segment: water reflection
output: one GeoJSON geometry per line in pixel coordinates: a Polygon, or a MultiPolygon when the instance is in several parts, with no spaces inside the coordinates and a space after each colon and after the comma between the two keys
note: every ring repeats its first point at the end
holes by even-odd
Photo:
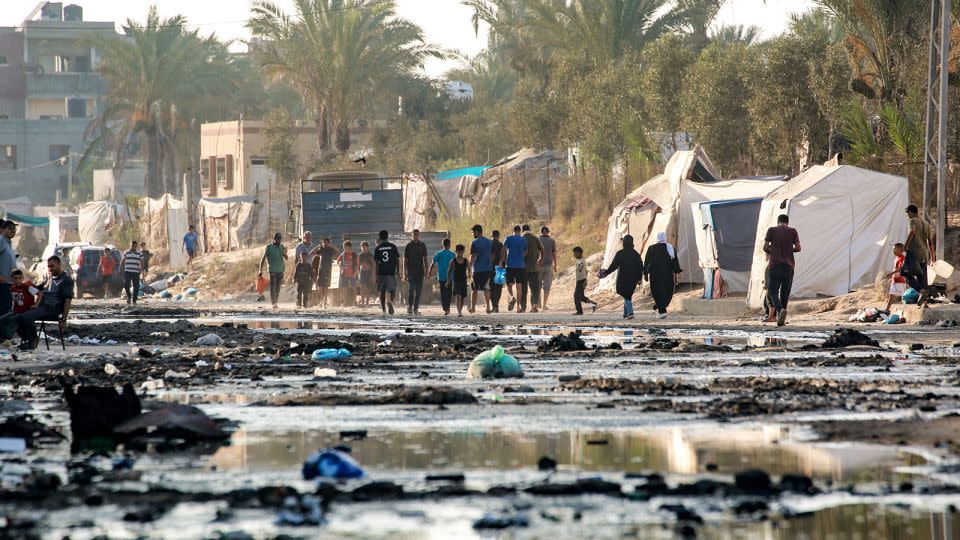
{"type": "MultiPolygon", "coordinates": [[[[508,470],[535,468],[538,459],[545,455],[554,457],[562,467],[586,471],[657,471],[685,474],[704,473],[708,464],[715,465],[719,473],[733,473],[746,468],[759,467],[773,474],[803,473],[819,479],[841,482],[895,481],[899,477],[891,470],[898,466],[923,464],[922,458],[887,447],[871,446],[828,446],[792,443],[789,427],[759,426],[750,428],[662,429],[632,432],[574,431],[555,433],[520,433],[508,431],[370,431],[367,439],[349,442],[358,461],[371,469],[408,470],[454,469],[461,470],[481,469],[508,470]]],[[[260,472],[298,467],[308,455],[317,449],[342,444],[338,432],[318,431],[250,432],[242,429],[233,435],[232,445],[219,450],[210,460],[220,469],[260,472]]]]}

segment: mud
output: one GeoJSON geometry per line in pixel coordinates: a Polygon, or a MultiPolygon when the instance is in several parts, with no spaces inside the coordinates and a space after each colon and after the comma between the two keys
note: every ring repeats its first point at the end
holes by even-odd
{"type": "MultiPolygon", "coordinates": [[[[348,529],[343,516],[357,512],[394,513],[413,522],[410,537],[428,536],[445,511],[459,513],[440,537],[463,537],[485,530],[520,529],[561,537],[616,537],[647,530],[629,515],[683,534],[735,531],[761,520],[790,520],[830,511],[842,500],[881,508],[908,492],[925,515],[952,515],[946,504],[960,505],[960,468],[956,467],[960,429],[960,362],[953,354],[960,332],[885,334],[830,329],[779,330],[772,345],[752,346],[750,340],[769,336],[722,326],[703,336],[704,329],[601,326],[545,329],[471,322],[361,318],[346,323],[312,320],[303,328],[272,329],[269,316],[232,314],[233,320],[217,319],[216,310],[145,307],[118,313],[88,312],[67,332],[96,345],[68,346],[67,353],[39,351],[4,364],[0,379],[6,401],[0,408],[0,437],[26,438],[29,451],[0,456],[1,477],[17,481],[0,486],[0,509],[23,536],[43,537],[73,529],[80,538],[105,530],[125,530],[121,536],[213,538],[216,531],[249,531],[253,538],[269,538],[284,534],[335,537],[348,529]],[[755,443],[725,447],[732,461],[687,463],[700,452],[678,443],[676,433],[650,436],[665,448],[665,463],[620,437],[666,424],[683,433],[699,421],[736,430],[747,426],[785,424],[808,437],[784,443],[804,449],[813,461],[777,468],[757,464],[755,443]],[[71,423],[64,392],[75,385],[123,387],[137,393],[146,410],[159,412],[127,427],[144,437],[139,443],[97,452],[70,451],[71,442],[85,430],[71,423]],[[254,475],[252,437],[281,437],[281,425],[301,430],[300,440],[316,445],[354,445],[369,476],[362,481],[307,483],[299,477],[300,452],[316,451],[293,436],[270,446],[271,451],[295,456],[269,458],[254,475]],[[925,458],[875,466],[883,472],[828,479],[805,472],[827,457],[818,445],[825,442],[905,448],[925,458]],[[523,364],[524,380],[467,380],[468,362],[498,344],[523,364]],[[231,436],[229,444],[180,445],[184,434],[162,430],[168,421],[200,413],[220,420],[200,427],[231,436]],[[444,430],[444,444],[424,462],[416,457],[428,451],[402,435],[429,429],[444,430]],[[599,430],[545,440],[528,450],[524,437],[538,430],[599,430]],[[353,354],[341,360],[312,361],[313,350],[344,347],[353,354]],[[376,442],[378,451],[403,454],[402,459],[364,463],[376,442]],[[208,515],[181,532],[172,527],[183,515],[208,515]],[[224,340],[220,347],[199,347],[196,339],[212,332],[224,340]],[[480,454],[460,465],[455,440],[480,454]],[[467,439],[466,434],[488,433],[505,429],[511,437],[467,439]],[[316,500],[327,519],[317,520],[307,519],[316,500]],[[600,529],[590,524],[602,519],[618,525],[600,529]],[[82,519],[70,515],[77,506],[89,509],[82,519]],[[317,441],[309,435],[328,432],[334,436],[317,441]]],[[[404,536],[394,526],[374,520],[369,536],[404,536]]],[[[864,460],[872,446],[855,446],[850,461],[864,460]]],[[[778,447],[780,434],[761,444],[778,447]]],[[[892,529],[889,538],[906,537],[892,529]]]]}

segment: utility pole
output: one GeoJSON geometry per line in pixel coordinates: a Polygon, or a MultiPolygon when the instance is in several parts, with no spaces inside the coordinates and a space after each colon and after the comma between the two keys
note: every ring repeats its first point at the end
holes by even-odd
{"type": "Polygon", "coordinates": [[[944,253],[944,243],[946,223],[946,164],[947,160],[946,151],[948,100],[948,61],[950,52],[951,0],[932,0],[931,7],[926,122],[925,153],[925,164],[923,184],[922,214],[929,218],[930,194],[930,183],[935,176],[937,184],[936,259],[942,260],[944,253]]]}

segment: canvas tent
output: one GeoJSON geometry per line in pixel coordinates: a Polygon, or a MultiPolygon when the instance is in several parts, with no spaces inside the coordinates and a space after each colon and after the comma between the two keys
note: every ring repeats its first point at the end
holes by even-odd
{"type": "Polygon", "coordinates": [[[187,255],[183,248],[182,240],[187,231],[188,225],[187,211],[184,204],[169,194],[164,194],[160,199],[145,198],[140,200],[141,208],[141,214],[140,225],[142,238],[146,241],[150,250],[154,255],[154,261],[160,263],[167,260],[171,269],[176,270],[184,268],[187,262],[187,255]]]}
{"type": "Polygon", "coordinates": [[[554,151],[538,152],[530,148],[525,148],[501,160],[496,164],[484,170],[479,178],[469,175],[461,177],[459,194],[464,212],[471,213],[477,208],[484,208],[509,202],[511,207],[517,210],[526,217],[546,219],[552,215],[553,207],[550,190],[557,178],[566,175],[565,167],[554,151]]]}
{"type": "Polygon", "coordinates": [[[226,198],[204,198],[199,201],[198,208],[199,223],[197,231],[202,252],[226,252],[252,246],[263,242],[268,235],[267,207],[250,195],[226,198]]]}
{"type": "Polygon", "coordinates": [[[95,245],[103,245],[111,239],[111,233],[123,220],[123,207],[118,204],[106,201],[94,201],[81,204],[78,211],[78,226],[80,240],[95,245]]]}
{"type": "Polygon", "coordinates": [[[905,178],[845,165],[824,165],[811,167],[765,197],[760,210],[747,303],[752,307],[761,307],[763,302],[763,283],[766,258],[762,248],[766,230],[775,224],[780,213],[790,216],[790,225],[798,230],[802,251],[795,255],[796,265],[792,290],[793,297],[836,296],[873,283],[879,273],[889,271],[892,245],[905,240],[907,233],[907,221],[902,212],[908,203],[908,186],[905,178]]]}
{"type": "MultiPolygon", "coordinates": [[[[620,246],[620,239],[628,233],[634,236],[636,249],[643,255],[648,245],[656,241],[657,233],[664,232],[669,242],[675,246],[680,264],[684,271],[679,278],[684,282],[703,283],[703,272],[698,268],[697,228],[692,205],[712,201],[761,198],[780,184],[765,178],[722,180],[709,158],[699,145],[692,150],[676,152],[668,161],[663,174],[656,176],[629,194],[622,203],[615,208],[609,220],[603,266],[609,265],[620,246]]],[[[601,281],[601,287],[612,289],[615,282],[614,275],[601,281]]]]}

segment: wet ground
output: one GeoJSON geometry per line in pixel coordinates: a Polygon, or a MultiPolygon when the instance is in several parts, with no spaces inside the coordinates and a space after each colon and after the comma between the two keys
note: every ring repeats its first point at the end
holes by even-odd
{"type": "Polygon", "coordinates": [[[353,313],[262,313],[210,304],[175,308],[151,305],[118,312],[95,302],[79,306],[65,354],[58,345],[2,362],[0,415],[8,419],[28,417],[65,437],[39,437],[26,452],[0,453],[0,537],[49,538],[693,538],[960,538],[960,459],[959,332],[952,329],[861,327],[866,335],[842,334],[844,347],[822,347],[836,327],[764,328],[750,321],[639,321],[628,326],[610,316],[577,320],[567,317],[449,319],[359,316],[353,313]],[[194,405],[226,425],[227,440],[191,445],[147,435],[147,444],[71,452],[70,415],[62,396],[64,386],[118,386],[130,383],[148,410],[172,403],[194,405]],[[313,451],[343,445],[366,472],[363,479],[306,481],[300,468],[313,451]],[[472,358],[499,344],[523,366],[524,378],[477,380],[465,377],[472,358]],[[314,348],[352,348],[349,359],[312,361],[314,348]],[[316,502],[323,511],[322,524],[292,524],[316,502]],[[223,342],[199,347],[196,340],[214,332],[223,342]]]}

